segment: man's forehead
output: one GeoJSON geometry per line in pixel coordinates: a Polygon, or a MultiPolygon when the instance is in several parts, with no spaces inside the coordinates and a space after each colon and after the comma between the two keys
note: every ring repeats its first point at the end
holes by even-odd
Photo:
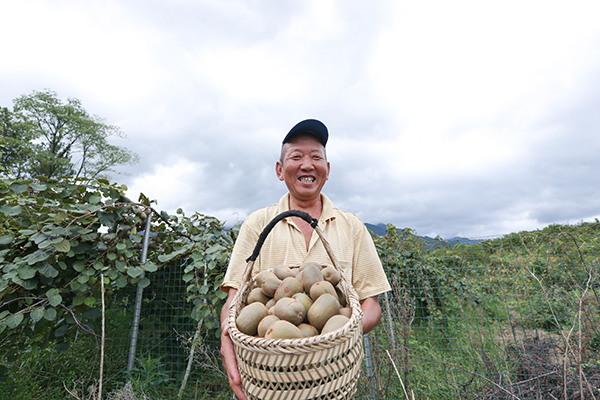
{"type": "Polygon", "coordinates": [[[286,149],[288,153],[296,151],[308,151],[312,153],[324,153],[324,146],[317,141],[313,140],[314,143],[302,142],[304,143],[289,142],[284,144],[284,148],[286,149]]]}

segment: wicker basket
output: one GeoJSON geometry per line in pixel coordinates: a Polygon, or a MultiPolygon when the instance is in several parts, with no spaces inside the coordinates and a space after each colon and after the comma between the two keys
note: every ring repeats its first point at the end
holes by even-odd
{"type": "Polygon", "coordinates": [[[247,259],[248,263],[239,289],[229,311],[228,320],[229,334],[233,342],[244,391],[248,399],[255,400],[278,399],[285,400],[332,399],[350,399],[356,391],[364,354],[362,328],[362,313],[357,294],[349,280],[344,274],[315,220],[307,213],[295,210],[290,210],[279,215],[265,227],[251,256],[247,259]],[[341,272],[342,278],[338,286],[352,312],[350,321],[340,329],[321,335],[298,339],[268,339],[247,335],[238,330],[235,321],[242,307],[246,304],[248,296],[253,286],[252,269],[261,247],[269,232],[278,221],[290,216],[300,216],[314,227],[335,267],[341,272]]]}

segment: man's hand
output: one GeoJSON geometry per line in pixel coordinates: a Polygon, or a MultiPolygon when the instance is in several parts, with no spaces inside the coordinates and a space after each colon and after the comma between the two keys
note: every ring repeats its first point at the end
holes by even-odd
{"type": "Polygon", "coordinates": [[[372,296],[360,301],[362,311],[363,311],[362,325],[363,327],[363,334],[365,334],[372,330],[379,322],[381,318],[382,311],[380,306],[378,302],[377,296],[372,296]]]}
{"type": "Polygon", "coordinates": [[[221,354],[224,366],[228,376],[229,385],[239,400],[248,400],[242,391],[241,380],[237,366],[237,365],[233,343],[229,335],[227,321],[228,319],[229,307],[238,290],[230,288],[229,291],[227,300],[221,311],[221,328],[222,332],[221,337],[221,354]]]}

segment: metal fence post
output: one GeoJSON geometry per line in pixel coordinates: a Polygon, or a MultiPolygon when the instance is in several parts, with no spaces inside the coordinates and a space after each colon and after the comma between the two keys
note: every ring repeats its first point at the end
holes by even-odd
{"type": "Polygon", "coordinates": [[[397,346],[393,324],[392,314],[391,313],[389,301],[388,292],[384,292],[384,299],[387,317],[388,325],[389,330],[394,350],[395,349],[397,349],[397,346]]]}
{"type": "MultiPolygon", "coordinates": [[[[131,337],[128,360],[127,371],[129,372],[134,368],[135,356],[138,338],[140,317],[141,315],[141,309],[143,289],[138,283],[136,294],[136,298],[131,337]]],[[[147,252],[148,248],[152,214],[151,213],[147,216],[144,234],[141,261],[142,266],[146,263],[147,252]]],[[[144,278],[144,273],[142,273],[141,278],[144,278]]]]}
{"type": "Polygon", "coordinates": [[[375,385],[373,377],[374,377],[374,369],[370,341],[368,333],[363,335],[363,340],[365,352],[365,358],[367,370],[367,377],[369,382],[370,388],[370,394],[368,398],[375,399],[376,393],[375,385]]]}

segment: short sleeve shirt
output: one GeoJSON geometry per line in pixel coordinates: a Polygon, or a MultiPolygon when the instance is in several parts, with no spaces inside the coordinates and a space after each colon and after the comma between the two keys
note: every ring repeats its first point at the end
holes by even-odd
{"type": "MultiPolygon", "coordinates": [[[[360,300],[386,292],[391,289],[372,239],[366,227],[356,215],[336,208],[328,197],[321,193],[323,208],[318,225],[323,232],[324,236],[340,266],[353,285],[358,294],[360,300]]],[[[290,216],[277,223],[267,237],[253,266],[253,276],[261,271],[270,269],[278,265],[295,265],[313,261],[321,263],[333,263],[317,233],[313,231],[308,250],[304,236],[290,216]]],[[[242,225],[231,256],[230,261],[221,289],[238,288],[247,265],[246,259],[251,255],[261,233],[266,225],[282,212],[289,210],[289,194],[285,194],[278,203],[253,212],[242,225]]]]}

